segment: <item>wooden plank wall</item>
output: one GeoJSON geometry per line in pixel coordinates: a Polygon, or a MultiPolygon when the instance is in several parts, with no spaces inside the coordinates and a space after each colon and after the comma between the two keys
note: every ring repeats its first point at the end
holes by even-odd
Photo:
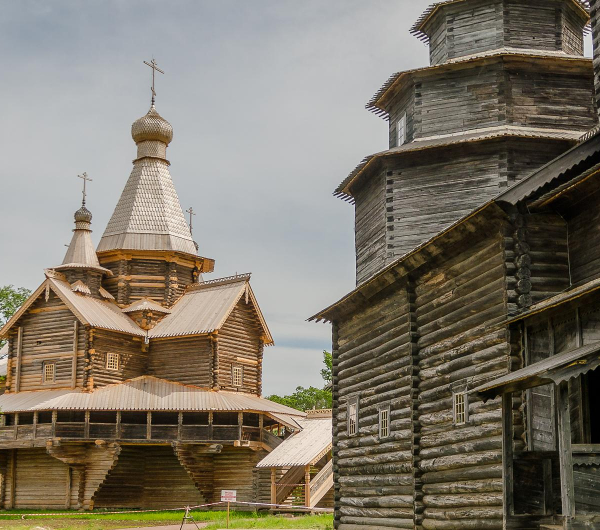
{"type": "Polygon", "coordinates": [[[157,377],[186,384],[208,387],[212,386],[213,376],[212,372],[213,366],[212,359],[213,355],[211,341],[208,337],[190,337],[159,339],[152,339],[149,354],[148,373],[157,377]]]}
{"type": "Polygon", "coordinates": [[[99,387],[120,382],[147,374],[148,354],[142,351],[143,342],[142,338],[104,330],[95,329],[90,332],[90,346],[91,368],[89,385],[99,387]],[[119,353],[119,370],[107,370],[106,365],[106,358],[108,352],[119,353]]]}
{"type": "MultiPolygon", "coordinates": [[[[20,390],[36,390],[58,388],[68,388],[72,386],[73,349],[76,317],[52,291],[47,302],[43,293],[19,321],[18,325],[11,330],[9,350],[7,390],[16,391],[18,326],[23,328],[20,380],[20,390]],[[44,362],[56,362],[55,383],[43,383],[43,368],[44,362]]],[[[79,386],[83,385],[86,342],[86,335],[84,327],[79,325],[77,329],[77,376],[76,381],[79,386]]]]}
{"type": "Polygon", "coordinates": [[[357,284],[360,284],[384,267],[386,262],[386,210],[385,185],[386,171],[384,170],[373,176],[355,195],[355,232],[356,270],[357,284]]]}
{"type": "Polygon", "coordinates": [[[259,395],[261,390],[262,364],[262,346],[261,339],[262,329],[254,308],[251,302],[246,303],[244,297],[242,297],[219,332],[217,341],[218,369],[217,381],[221,389],[226,390],[241,391],[259,395]],[[232,382],[232,366],[241,366],[243,371],[243,387],[233,387],[232,382]]]}
{"type": "Polygon", "coordinates": [[[597,206],[600,198],[600,194],[596,193],[587,199],[577,204],[568,214],[569,249],[572,279],[574,284],[586,282],[600,277],[600,210],[597,206]]]}
{"type": "Polygon", "coordinates": [[[334,433],[336,490],[339,500],[336,517],[342,522],[342,528],[369,527],[413,528],[415,521],[415,509],[413,465],[413,446],[415,434],[413,427],[413,379],[415,372],[413,355],[414,329],[411,300],[406,288],[399,288],[392,294],[372,303],[366,308],[339,325],[336,356],[336,429],[334,433]],[[349,436],[347,430],[347,400],[359,398],[359,412],[358,435],[349,436]],[[378,430],[378,411],[381,406],[391,406],[391,436],[380,441],[378,430]]]}
{"type": "Polygon", "coordinates": [[[600,495],[597,493],[600,492],[600,465],[590,465],[588,466],[574,466],[575,497],[576,511],[577,514],[589,514],[596,515],[600,513],[600,495]]]}
{"type": "Polygon", "coordinates": [[[504,296],[504,251],[503,238],[500,233],[497,237],[491,236],[416,280],[416,307],[419,335],[420,377],[418,414],[421,427],[419,467],[422,473],[425,510],[423,528],[502,528],[502,443],[501,404],[499,399],[485,403],[473,396],[469,396],[469,420],[466,425],[453,426],[452,394],[463,391],[507,372],[511,351],[510,340],[506,330],[492,327],[504,320],[506,312],[504,296]]]}
{"type": "Polygon", "coordinates": [[[411,142],[414,138],[415,104],[415,87],[413,83],[409,83],[394,99],[390,106],[392,110],[389,116],[389,148],[398,147],[397,138],[398,140],[397,131],[398,120],[406,113],[406,125],[405,132],[406,138],[405,143],[411,142]]]}

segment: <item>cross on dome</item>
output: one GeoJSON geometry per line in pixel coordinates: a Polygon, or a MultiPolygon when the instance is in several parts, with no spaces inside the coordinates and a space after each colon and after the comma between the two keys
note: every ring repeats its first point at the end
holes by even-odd
{"type": "Polygon", "coordinates": [[[160,72],[162,74],[166,73],[158,67],[156,62],[154,58],[149,62],[145,61],[142,62],[148,66],[152,68],[152,87],[151,85],[152,98],[151,102],[153,106],[155,103],[155,98],[156,94],[155,89],[155,75],[156,71],[160,72]]]}

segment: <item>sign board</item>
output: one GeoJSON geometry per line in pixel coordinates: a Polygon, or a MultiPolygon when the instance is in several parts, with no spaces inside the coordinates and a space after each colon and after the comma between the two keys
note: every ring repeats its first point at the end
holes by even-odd
{"type": "Polygon", "coordinates": [[[236,502],[237,492],[236,490],[221,490],[221,501],[224,502],[236,502]]]}

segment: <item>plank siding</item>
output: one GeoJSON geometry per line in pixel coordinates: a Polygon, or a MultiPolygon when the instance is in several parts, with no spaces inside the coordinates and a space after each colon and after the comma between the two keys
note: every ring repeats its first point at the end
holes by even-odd
{"type": "MultiPolygon", "coordinates": [[[[47,302],[42,294],[20,320],[19,325],[22,329],[22,348],[20,364],[19,390],[37,390],[59,388],[68,388],[72,387],[74,339],[76,317],[55,294],[51,293],[47,302]],[[51,382],[43,382],[43,367],[45,362],[56,362],[55,380],[51,382]]],[[[8,365],[7,391],[16,391],[17,363],[17,337],[18,331],[15,327],[11,332],[8,365]]],[[[76,382],[78,386],[83,385],[86,342],[86,334],[83,326],[78,326],[77,331],[77,349],[76,382]]]]}
{"type": "Polygon", "coordinates": [[[597,206],[600,195],[596,193],[588,199],[577,205],[576,209],[569,213],[568,223],[569,241],[569,254],[571,266],[571,271],[573,284],[583,283],[600,277],[600,211],[597,206]]]}
{"type": "Polygon", "coordinates": [[[413,402],[412,395],[414,366],[413,347],[414,340],[410,298],[407,289],[398,289],[395,293],[371,304],[340,325],[336,353],[336,403],[334,467],[338,503],[336,516],[341,522],[340,528],[352,528],[356,525],[367,525],[370,529],[391,526],[398,528],[413,528],[415,522],[413,460],[413,402]],[[347,430],[347,407],[349,399],[358,399],[358,434],[350,437],[347,430]],[[390,406],[390,436],[385,439],[378,439],[378,411],[381,406],[390,406]]]}
{"type": "Polygon", "coordinates": [[[213,355],[210,337],[187,337],[163,339],[156,339],[151,342],[148,367],[148,374],[172,381],[204,387],[210,387],[212,383],[212,359],[213,355]]]}
{"type": "Polygon", "coordinates": [[[506,47],[533,50],[560,51],[575,55],[583,55],[583,30],[585,18],[567,2],[562,1],[532,0],[525,4],[516,0],[481,0],[469,2],[468,7],[451,4],[440,9],[425,25],[424,30],[430,38],[430,59],[432,66],[449,60],[506,47]]]}
{"type": "Polygon", "coordinates": [[[225,323],[219,332],[217,342],[218,367],[218,375],[216,379],[220,388],[224,390],[240,391],[260,395],[262,372],[262,345],[261,338],[262,330],[257,316],[253,306],[242,297],[227,319],[225,323]],[[242,386],[238,387],[233,385],[232,372],[234,366],[242,367],[242,386]]]}
{"type": "Polygon", "coordinates": [[[360,284],[377,272],[386,264],[386,203],[384,183],[386,178],[385,171],[381,171],[376,175],[355,194],[355,237],[356,259],[356,272],[357,284],[360,284]]]}

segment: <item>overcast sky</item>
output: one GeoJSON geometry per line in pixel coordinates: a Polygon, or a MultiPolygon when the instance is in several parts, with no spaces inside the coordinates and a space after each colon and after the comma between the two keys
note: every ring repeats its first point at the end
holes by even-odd
{"type": "Polygon", "coordinates": [[[299,385],[320,385],[321,351],[331,347],[330,326],[305,322],[309,316],[338,299],[354,287],[353,208],[332,196],[332,191],[366,154],[387,148],[387,123],[364,110],[365,104],[392,72],[427,65],[427,48],[407,32],[428,2],[421,0],[105,0],[98,2],[75,0],[3,0],[0,24],[2,125],[0,129],[2,204],[0,211],[0,283],[35,288],[43,281],[43,269],[61,263],[73,228],[72,214],[79,206],[81,181],[75,176],[85,170],[93,180],[89,187],[88,206],[93,213],[94,243],[98,242],[127,179],[136,150],[130,135],[130,124],[149,109],[151,71],[141,61],[154,57],[167,74],[157,79],[157,109],[174,126],[174,139],[168,151],[172,175],[184,209],[192,205],[197,212],[194,234],[202,254],[217,260],[213,278],[252,271],[252,284],[277,345],[265,351],[264,394],[289,392],[299,385]]]}

